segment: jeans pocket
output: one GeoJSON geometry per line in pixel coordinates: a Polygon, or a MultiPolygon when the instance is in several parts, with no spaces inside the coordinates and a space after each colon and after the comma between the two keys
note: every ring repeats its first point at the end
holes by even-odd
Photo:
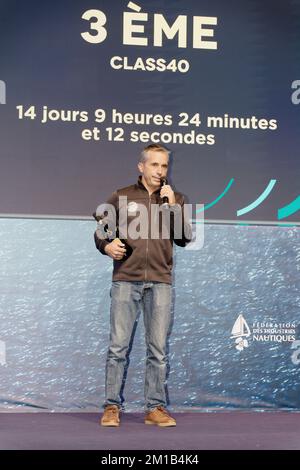
{"type": "Polygon", "coordinates": [[[171,298],[172,290],[170,285],[166,284],[160,284],[160,285],[156,287],[156,289],[154,299],[156,305],[160,307],[163,306],[170,306],[171,302],[171,298]]]}
{"type": "Polygon", "coordinates": [[[121,302],[127,302],[131,300],[132,294],[132,287],[130,282],[122,281],[113,281],[111,289],[111,298],[114,300],[121,302]]]}

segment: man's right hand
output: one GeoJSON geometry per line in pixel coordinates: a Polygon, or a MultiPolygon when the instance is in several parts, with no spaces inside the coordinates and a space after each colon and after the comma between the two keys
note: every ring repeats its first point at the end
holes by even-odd
{"type": "Polygon", "coordinates": [[[121,240],[117,238],[105,246],[104,250],[106,254],[115,260],[121,260],[124,256],[126,252],[126,250],[125,245],[120,241],[121,240]]]}

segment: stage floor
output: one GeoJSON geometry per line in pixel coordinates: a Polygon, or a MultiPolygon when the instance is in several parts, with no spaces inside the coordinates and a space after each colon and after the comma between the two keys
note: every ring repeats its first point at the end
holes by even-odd
{"type": "Polygon", "coordinates": [[[269,450],[278,449],[283,450],[300,449],[300,414],[296,412],[251,412],[231,411],[214,413],[194,412],[172,413],[177,420],[177,428],[160,428],[143,424],[143,413],[123,413],[120,428],[104,428],[99,425],[99,414],[91,413],[0,413],[0,450],[138,450],[221,450],[225,449],[236,450],[269,450]]]}

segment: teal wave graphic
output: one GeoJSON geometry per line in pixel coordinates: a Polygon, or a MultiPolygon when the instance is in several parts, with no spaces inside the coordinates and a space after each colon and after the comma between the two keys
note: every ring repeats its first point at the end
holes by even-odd
{"type": "Polygon", "coordinates": [[[222,199],[229,190],[232,185],[234,181],[234,177],[233,179],[232,177],[227,186],[224,190],[215,200],[210,203],[204,205],[203,207],[196,210],[196,213],[199,213],[206,210],[215,205],[222,199]]]}
{"type": "Polygon", "coordinates": [[[247,206],[237,211],[237,216],[240,216],[253,210],[257,207],[268,197],[277,181],[278,180],[272,179],[269,183],[265,190],[263,192],[257,199],[247,206]]]}
{"type": "Polygon", "coordinates": [[[290,203],[283,207],[279,209],[278,210],[278,220],[288,217],[293,214],[299,210],[300,210],[300,195],[299,195],[290,203]]]}

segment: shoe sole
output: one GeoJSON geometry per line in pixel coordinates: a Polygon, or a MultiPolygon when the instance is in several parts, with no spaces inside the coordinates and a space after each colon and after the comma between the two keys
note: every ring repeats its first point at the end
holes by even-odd
{"type": "Polygon", "coordinates": [[[117,423],[101,423],[103,422],[99,423],[102,425],[100,426],[107,427],[119,427],[120,425],[119,423],[115,424],[117,423]]]}
{"type": "Polygon", "coordinates": [[[176,422],[175,424],[161,423],[157,423],[150,421],[145,421],[145,424],[150,425],[156,425],[160,427],[176,427],[176,422]]]}

